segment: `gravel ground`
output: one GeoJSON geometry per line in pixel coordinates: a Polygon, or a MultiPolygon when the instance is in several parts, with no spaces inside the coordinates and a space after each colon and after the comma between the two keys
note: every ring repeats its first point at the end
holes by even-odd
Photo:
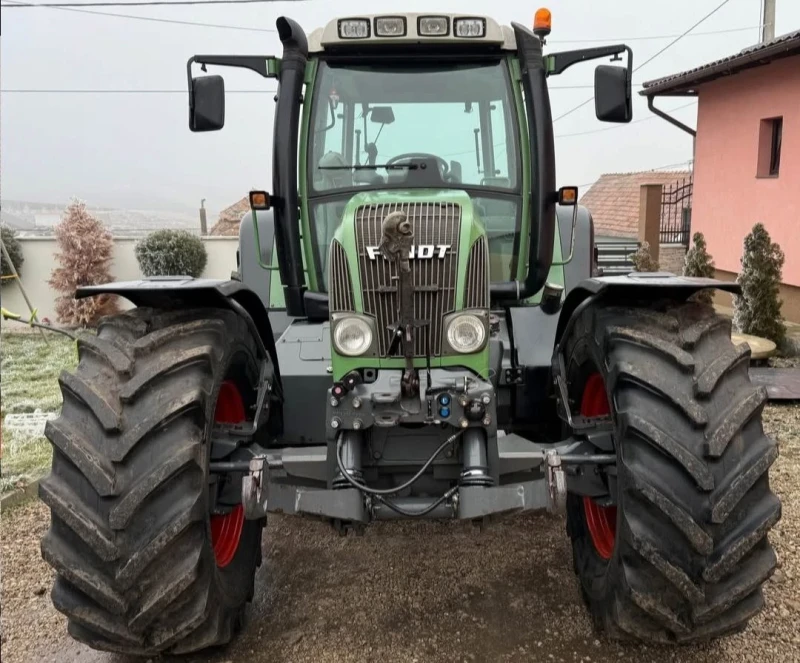
{"type": "MultiPolygon", "coordinates": [[[[265,534],[265,563],[257,577],[258,592],[244,633],[228,649],[200,656],[170,660],[189,663],[389,661],[404,662],[518,661],[667,663],[782,662],[800,661],[800,637],[796,624],[800,609],[800,405],[769,406],[765,413],[766,428],[780,440],[781,454],[772,471],[774,488],[783,501],[783,518],[771,535],[781,566],[766,588],[767,608],[744,633],[709,646],[666,649],[619,645],[596,638],[583,608],[572,571],[568,543],[561,520],[539,515],[522,516],[497,524],[485,532],[457,523],[382,523],[369,528],[365,536],[338,538],[327,525],[273,516],[265,534]]],[[[73,642],[66,633],[65,620],[52,608],[49,597],[52,575],[39,556],[39,540],[47,526],[48,511],[37,501],[2,514],[2,658],[5,663],[31,662],[128,663],[131,659],[95,652],[73,642]]]]}

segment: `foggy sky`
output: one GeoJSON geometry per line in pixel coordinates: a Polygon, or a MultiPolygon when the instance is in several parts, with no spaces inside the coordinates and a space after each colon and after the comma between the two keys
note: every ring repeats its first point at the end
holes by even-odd
{"type": "MultiPolygon", "coordinates": [[[[178,94],[0,94],[0,192],[5,199],[60,202],[77,195],[94,205],[197,208],[202,197],[210,210],[218,210],[240,199],[252,187],[271,188],[271,140],[274,103],[272,94],[227,94],[226,126],[222,131],[196,135],[189,131],[185,64],[193,54],[281,54],[277,34],[159,23],[42,8],[3,10],[0,61],[2,89],[176,89],[178,94]]],[[[635,86],[634,120],[653,118],[622,127],[597,122],[592,102],[555,124],[559,185],[592,183],[601,173],[650,169],[691,159],[691,137],[649,113],[635,86]],[[614,128],[582,136],[559,135],[614,128]]],[[[275,29],[275,19],[282,14],[297,20],[307,33],[337,16],[396,11],[454,12],[488,14],[502,23],[530,23],[538,5],[514,0],[494,4],[476,0],[331,1],[314,0],[253,5],[103,8],[94,11],[200,22],[275,29]]],[[[546,5],[553,12],[553,31],[547,43],[550,52],[598,44],[570,40],[605,39],[612,43],[630,38],[680,34],[716,6],[718,0],[555,0],[546,5]]],[[[634,84],[704,64],[758,42],[761,0],[732,0],[695,32],[745,28],[749,30],[723,34],[686,37],[634,75],[634,84]]],[[[226,90],[274,90],[276,82],[242,70],[209,68],[225,77],[226,90]]],[[[800,28],[800,1],[777,0],[776,36],[800,28]]],[[[591,85],[597,61],[575,66],[561,76],[550,78],[551,86],[591,85]]],[[[551,91],[554,118],[592,95],[591,88],[551,91]]],[[[670,39],[630,40],[635,67],[669,43],[670,39]]],[[[678,118],[694,127],[696,107],[676,111],[678,118]]],[[[657,101],[661,108],[675,108],[693,100],[678,98],[657,101]]]]}

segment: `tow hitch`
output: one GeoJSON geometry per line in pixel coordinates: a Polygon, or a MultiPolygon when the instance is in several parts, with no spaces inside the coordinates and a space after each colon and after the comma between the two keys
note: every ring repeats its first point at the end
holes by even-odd
{"type": "MultiPolygon", "coordinates": [[[[543,510],[553,515],[564,515],[569,492],[600,498],[605,488],[601,475],[604,467],[616,463],[615,453],[594,453],[599,449],[605,450],[606,441],[599,437],[590,442],[584,439],[570,439],[555,447],[546,448],[511,433],[498,438],[500,485],[457,484],[440,496],[422,497],[405,493],[434,460],[430,459],[413,478],[395,489],[376,490],[359,481],[344,465],[340,443],[337,458],[342,481],[330,488],[323,482],[328,470],[327,447],[289,448],[262,451],[247,461],[213,463],[216,471],[242,471],[242,502],[247,520],[263,518],[269,512],[294,513],[358,523],[402,517],[479,520],[489,516],[532,510],[543,510]],[[503,476],[513,475],[528,479],[508,481],[503,476]]],[[[456,434],[442,444],[436,455],[454,443],[460,435],[456,434]]]]}
{"type": "Polygon", "coordinates": [[[242,477],[242,503],[246,520],[265,518],[267,513],[269,487],[268,482],[267,456],[256,456],[249,461],[249,472],[242,477]]]}

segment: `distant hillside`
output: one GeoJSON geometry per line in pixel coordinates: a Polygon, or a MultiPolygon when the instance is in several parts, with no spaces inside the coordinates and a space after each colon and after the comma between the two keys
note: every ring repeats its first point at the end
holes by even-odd
{"type": "Polygon", "coordinates": [[[35,222],[33,217],[14,214],[8,212],[4,209],[0,209],[0,223],[1,223],[17,230],[30,230],[35,228],[35,222]]]}
{"type": "MultiPolygon", "coordinates": [[[[128,209],[101,207],[87,203],[87,209],[105,224],[114,235],[139,235],[165,228],[184,229],[200,233],[199,211],[174,211],[159,209],[128,209]]],[[[3,200],[0,204],[4,219],[9,218],[9,224],[18,229],[23,237],[27,234],[46,235],[52,232],[52,228],[61,220],[61,216],[68,203],[47,203],[11,200],[3,200]]]]}

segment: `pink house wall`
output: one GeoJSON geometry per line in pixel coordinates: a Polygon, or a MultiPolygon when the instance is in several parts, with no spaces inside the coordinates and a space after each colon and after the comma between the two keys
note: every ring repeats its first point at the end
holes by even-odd
{"type": "Polygon", "coordinates": [[[779,243],[786,256],[783,272],[784,284],[800,286],[800,56],[788,58],[708,83],[699,88],[699,98],[692,219],[692,231],[700,231],[704,234],[718,269],[738,273],[744,237],[756,222],[762,222],[775,242],[779,243]],[[783,115],[783,131],[779,175],[772,178],[756,178],[761,120],[783,115]]]}

